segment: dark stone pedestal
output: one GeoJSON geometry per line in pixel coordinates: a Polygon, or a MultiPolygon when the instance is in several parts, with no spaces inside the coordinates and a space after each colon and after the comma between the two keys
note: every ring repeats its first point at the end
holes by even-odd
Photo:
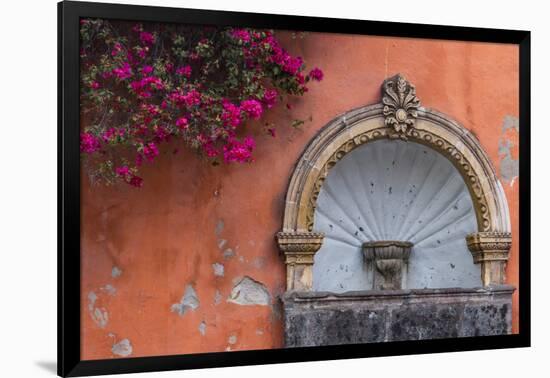
{"type": "Polygon", "coordinates": [[[414,340],[507,334],[511,333],[511,310],[513,287],[508,285],[499,285],[490,287],[467,289],[462,288],[398,290],[377,290],[350,292],[339,294],[324,292],[287,292],[283,298],[285,317],[285,347],[329,345],[407,340],[414,340]]]}

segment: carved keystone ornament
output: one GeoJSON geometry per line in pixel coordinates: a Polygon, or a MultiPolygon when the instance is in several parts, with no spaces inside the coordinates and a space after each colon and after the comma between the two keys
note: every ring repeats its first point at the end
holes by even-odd
{"type": "Polygon", "coordinates": [[[417,111],[420,106],[420,102],[416,95],[415,86],[409,83],[401,74],[398,74],[385,80],[382,86],[382,103],[384,104],[383,113],[385,117],[385,124],[391,127],[393,132],[389,134],[389,138],[399,138],[407,141],[407,135],[414,126],[415,121],[418,115],[417,111]]]}

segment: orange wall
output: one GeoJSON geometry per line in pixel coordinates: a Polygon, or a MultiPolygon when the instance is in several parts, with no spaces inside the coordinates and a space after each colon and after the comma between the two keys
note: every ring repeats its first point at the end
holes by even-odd
{"type": "MultiPolygon", "coordinates": [[[[292,53],[303,56],[309,67],[318,66],[326,73],[322,83],[310,85],[310,91],[302,98],[292,99],[292,112],[279,107],[267,113],[266,121],[275,122],[278,127],[276,139],[264,134],[260,124],[250,122],[245,128],[257,137],[256,161],[249,165],[225,165],[213,167],[186,149],[175,156],[169,147],[153,166],[143,168],[144,188],[136,189],[123,184],[115,187],[92,187],[86,177],[82,176],[81,221],[82,359],[116,358],[112,351],[113,344],[127,338],[132,347],[131,357],[279,347],[283,344],[282,314],[276,298],[285,290],[285,270],[273,237],[281,226],[284,199],[290,174],[302,150],[319,129],[339,114],[356,107],[380,101],[380,85],[385,78],[400,72],[415,85],[422,104],[447,114],[475,133],[500,174],[501,161],[508,152],[517,160],[517,127],[518,107],[518,48],[510,45],[310,33],[302,40],[282,36],[284,44],[292,53]],[[235,283],[246,275],[265,285],[272,297],[272,306],[243,306],[226,301],[235,283]],[[187,284],[194,285],[200,304],[198,308],[181,316],[171,310],[171,305],[180,302],[187,284]],[[290,127],[291,119],[311,117],[299,130],[290,127]],[[224,264],[224,277],[214,276],[213,263],[224,264]],[[223,253],[229,248],[234,252],[234,257],[224,258],[223,253]],[[198,330],[202,321],[205,325],[204,335],[198,330]],[[114,266],[122,273],[112,275],[114,266]],[[223,299],[216,301],[217,290],[223,299]]],[[[508,169],[502,181],[509,203],[513,234],[513,245],[507,273],[509,282],[518,286],[518,181],[508,169]]],[[[518,313],[516,292],[513,311],[513,328],[517,333],[518,313]]]]}

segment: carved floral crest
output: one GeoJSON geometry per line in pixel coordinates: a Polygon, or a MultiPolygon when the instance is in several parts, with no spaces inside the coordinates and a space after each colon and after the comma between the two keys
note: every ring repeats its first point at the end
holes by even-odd
{"type": "Polygon", "coordinates": [[[395,138],[407,139],[407,135],[414,126],[415,121],[417,117],[417,111],[420,106],[420,102],[416,95],[415,86],[409,83],[400,73],[388,79],[382,84],[382,103],[384,104],[383,113],[386,125],[392,127],[394,132],[390,134],[390,137],[395,138]]]}

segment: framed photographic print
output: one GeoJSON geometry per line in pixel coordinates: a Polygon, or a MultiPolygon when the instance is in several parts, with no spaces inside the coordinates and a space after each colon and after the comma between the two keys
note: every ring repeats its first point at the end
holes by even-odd
{"type": "Polygon", "coordinates": [[[519,31],[76,2],[60,2],[59,15],[59,376],[74,376],[485,349],[525,347],[530,345],[530,225],[529,221],[530,33],[519,31]]]}

